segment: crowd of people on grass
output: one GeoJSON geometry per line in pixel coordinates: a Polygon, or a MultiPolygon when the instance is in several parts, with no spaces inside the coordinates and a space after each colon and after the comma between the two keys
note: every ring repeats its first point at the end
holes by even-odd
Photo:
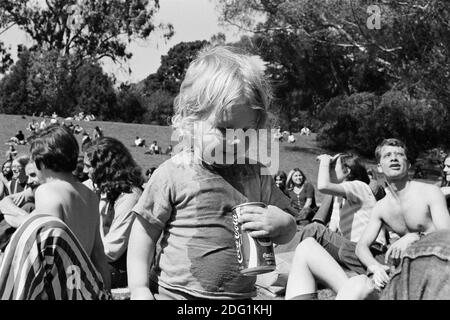
{"type": "MultiPolygon", "coordinates": [[[[0,299],[111,299],[111,289],[129,287],[131,299],[248,299],[255,296],[257,276],[241,274],[237,260],[231,210],[234,206],[247,202],[264,202],[266,207],[246,206],[237,220],[243,231],[256,238],[267,237],[273,241],[276,253],[293,252],[285,292],[285,299],[317,299],[319,284],[331,288],[336,294],[336,299],[445,299],[450,297],[450,217],[447,203],[450,193],[450,155],[442,163],[443,176],[439,186],[411,180],[409,176],[408,148],[402,141],[394,138],[382,139],[374,152],[377,163],[375,170],[368,170],[359,156],[350,153],[322,154],[317,157],[318,172],[316,189],[299,167],[273,176],[262,173],[265,166],[258,162],[238,161],[237,148],[228,148],[224,133],[228,129],[265,129],[272,90],[261,64],[252,56],[230,47],[217,46],[204,48],[189,66],[174,105],[173,127],[181,133],[180,148],[158,167],[152,167],[144,172],[121,141],[106,135],[96,126],[93,136],[82,140],[81,148],[75,138],[76,133],[69,123],[52,123],[38,129],[28,141],[30,151],[24,155],[10,152],[0,174],[0,299]],[[211,160],[206,153],[217,147],[230,162],[223,163],[211,160]],[[207,134],[194,137],[196,125],[201,125],[207,134]],[[316,191],[324,194],[321,203],[316,202],[316,191]]],[[[162,151],[155,140],[149,147],[155,155],[162,151]]],[[[136,136],[135,147],[147,147],[145,141],[136,136]]]]}

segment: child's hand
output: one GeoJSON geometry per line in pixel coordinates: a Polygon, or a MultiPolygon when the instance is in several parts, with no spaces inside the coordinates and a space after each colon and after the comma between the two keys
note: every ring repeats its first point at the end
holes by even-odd
{"type": "Polygon", "coordinates": [[[239,221],[241,225],[242,230],[247,232],[253,237],[269,237],[273,231],[271,219],[272,219],[268,213],[268,208],[261,207],[255,206],[244,206],[241,210],[239,221]]]}
{"type": "Polygon", "coordinates": [[[295,220],[292,216],[275,206],[270,205],[266,208],[254,206],[247,206],[242,209],[241,215],[239,221],[242,225],[242,230],[248,232],[250,236],[255,238],[262,237],[268,237],[272,238],[274,242],[280,243],[284,243],[290,240],[294,234],[296,229],[296,225],[295,220]]]}

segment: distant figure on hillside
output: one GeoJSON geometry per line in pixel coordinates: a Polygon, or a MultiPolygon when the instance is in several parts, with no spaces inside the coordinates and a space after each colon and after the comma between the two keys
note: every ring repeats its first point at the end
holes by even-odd
{"type": "Polygon", "coordinates": [[[275,134],[274,135],[274,140],[279,140],[277,141],[282,142],[284,138],[282,132],[281,134],[281,129],[279,126],[276,130],[275,134]]]}
{"type": "Polygon", "coordinates": [[[143,139],[138,136],[136,136],[136,138],[134,142],[135,146],[138,147],[146,147],[146,144],[145,139],[143,139]]]}
{"type": "Polygon", "coordinates": [[[300,135],[304,135],[309,136],[311,132],[309,128],[305,126],[305,127],[302,128],[300,132],[300,135]]]}
{"type": "Polygon", "coordinates": [[[90,114],[91,115],[87,115],[84,117],[84,121],[95,121],[96,119],[96,117],[94,115],[90,114]]]}
{"type": "Polygon", "coordinates": [[[9,143],[9,149],[6,153],[5,155],[6,155],[7,160],[8,160],[12,161],[15,157],[17,154],[17,150],[15,148],[13,144],[9,143]]]}
{"type": "Polygon", "coordinates": [[[16,137],[16,138],[18,142],[18,144],[22,144],[22,145],[26,143],[25,136],[22,131],[23,130],[19,130],[15,137],[16,137]]]}
{"type": "Polygon", "coordinates": [[[10,138],[9,141],[10,142],[17,144],[25,145],[24,144],[26,143],[25,136],[21,130],[19,130],[15,136],[10,138]]]}
{"type": "Polygon", "coordinates": [[[288,137],[288,142],[291,143],[295,143],[296,140],[292,132],[289,132],[288,137]]]}
{"type": "Polygon", "coordinates": [[[58,122],[58,116],[54,111],[50,120],[50,124],[57,124],[58,122]]]}
{"type": "Polygon", "coordinates": [[[83,130],[83,129],[79,124],[75,124],[74,128],[73,129],[73,133],[78,135],[79,134],[84,131],[83,130]]]}
{"type": "Polygon", "coordinates": [[[45,115],[44,119],[40,122],[39,128],[40,130],[44,130],[47,126],[47,118],[45,115]]]}
{"type": "Polygon", "coordinates": [[[160,154],[160,147],[159,147],[157,142],[155,139],[152,144],[151,144],[149,148],[150,150],[150,154],[160,154]]]}
{"type": "Polygon", "coordinates": [[[35,133],[38,128],[38,125],[35,119],[33,119],[27,126],[26,130],[31,131],[29,132],[35,133]]]}
{"type": "Polygon", "coordinates": [[[93,140],[95,140],[99,138],[103,137],[103,133],[101,129],[97,126],[94,128],[93,135],[93,140]]]}
{"type": "Polygon", "coordinates": [[[165,153],[167,155],[173,156],[172,155],[173,149],[172,145],[169,145],[166,150],[165,153]]]}

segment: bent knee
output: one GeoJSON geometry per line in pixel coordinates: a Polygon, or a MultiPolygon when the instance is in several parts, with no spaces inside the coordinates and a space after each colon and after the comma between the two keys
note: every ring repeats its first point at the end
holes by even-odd
{"type": "Polygon", "coordinates": [[[299,252],[308,252],[312,250],[317,246],[320,246],[318,242],[313,238],[311,237],[307,237],[309,238],[306,238],[299,243],[296,249],[296,253],[299,252]]]}
{"type": "Polygon", "coordinates": [[[353,288],[355,292],[356,295],[361,299],[365,299],[373,292],[375,288],[373,284],[371,279],[365,275],[358,275],[349,279],[348,281],[349,286],[353,288]]]}

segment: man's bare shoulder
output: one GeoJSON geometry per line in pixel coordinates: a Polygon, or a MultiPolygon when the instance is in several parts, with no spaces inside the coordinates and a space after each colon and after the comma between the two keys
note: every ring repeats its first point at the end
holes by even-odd
{"type": "Polygon", "coordinates": [[[382,218],[384,212],[389,211],[389,207],[390,209],[392,206],[391,200],[389,196],[385,196],[385,197],[376,202],[372,210],[372,214],[375,215],[376,215],[380,218],[382,218]]]}
{"type": "Polygon", "coordinates": [[[59,183],[59,181],[51,181],[40,185],[36,190],[36,195],[39,196],[44,196],[42,195],[48,196],[52,196],[61,194],[61,192],[63,192],[65,188],[64,184],[59,183]]]}
{"type": "Polygon", "coordinates": [[[442,193],[441,189],[437,186],[433,184],[430,184],[418,181],[411,181],[411,188],[415,193],[418,192],[424,197],[429,196],[441,195],[442,193]]]}
{"type": "Polygon", "coordinates": [[[67,194],[79,193],[81,196],[96,199],[95,193],[85,185],[79,182],[75,182],[73,183],[61,180],[54,180],[56,181],[51,181],[41,185],[36,189],[36,194],[43,195],[49,195],[49,196],[57,194],[61,196],[67,194]]]}

